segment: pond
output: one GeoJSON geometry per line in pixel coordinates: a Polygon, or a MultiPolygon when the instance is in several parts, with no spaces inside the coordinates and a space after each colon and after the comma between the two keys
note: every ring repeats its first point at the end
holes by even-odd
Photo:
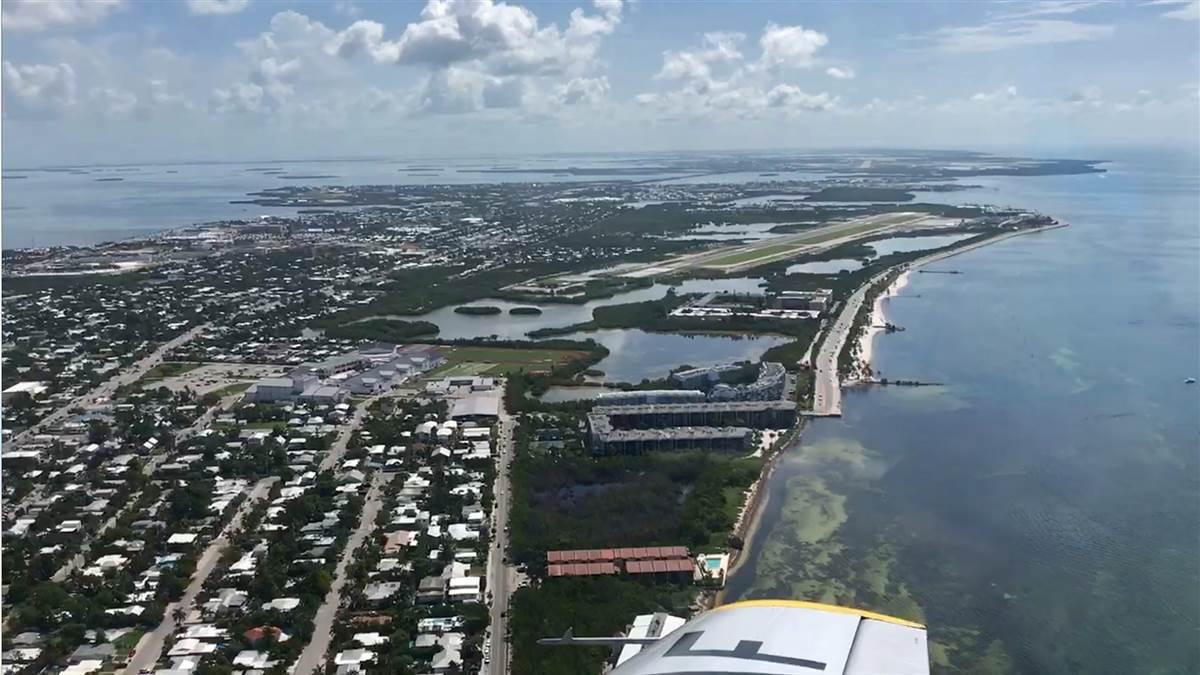
{"type": "Polygon", "coordinates": [[[622,329],[574,333],[563,337],[577,340],[594,339],[608,348],[611,353],[592,368],[605,372],[603,377],[588,378],[594,382],[639,382],[644,379],[665,378],[674,369],[684,364],[700,367],[745,360],[757,361],[766,350],[789,341],[785,336],[757,336],[751,337],[731,336],[688,335],[648,332],[636,329],[622,329]]]}
{"type": "Polygon", "coordinates": [[[786,269],[786,274],[837,274],[843,271],[852,271],[861,269],[863,263],[856,259],[833,259],[835,260],[815,261],[795,264],[790,266],[786,269]]]}

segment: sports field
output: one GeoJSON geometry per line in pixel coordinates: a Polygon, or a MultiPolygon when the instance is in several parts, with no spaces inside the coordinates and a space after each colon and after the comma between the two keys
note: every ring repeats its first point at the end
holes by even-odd
{"type": "Polygon", "coordinates": [[[559,365],[584,356],[583,352],[565,350],[497,348],[468,346],[466,347],[444,347],[439,349],[447,360],[447,363],[430,372],[427,377],[441,377],[471,375],[501,375],[518,371],[547,371],[559,365]]]}

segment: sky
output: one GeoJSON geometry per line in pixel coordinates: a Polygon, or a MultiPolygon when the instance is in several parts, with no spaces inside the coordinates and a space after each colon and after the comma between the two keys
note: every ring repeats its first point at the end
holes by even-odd
{"type": "Polygon", "coordinates": [[[483,156],[572,152],[855,147],[956,148],[1023,151],[1092,146],[1196,146],[1200,127],[1200,1],[1182,0],[1005,2],[868,2],[592,0],[480,0],[277,2],[266,0],[4,0],[2,7],[2,161],[7,166],[165,161],[369,157],[483,156]]]}

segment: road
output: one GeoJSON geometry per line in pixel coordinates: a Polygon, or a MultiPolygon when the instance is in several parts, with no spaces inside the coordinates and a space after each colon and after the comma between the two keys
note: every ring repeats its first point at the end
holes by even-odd
{"type": "Polygon", "coordinates": [[[494,490],[493,511],[493,545],[488,556],[487,584],[491,601],[489,635],[491,639],[491,652],[489,662],[484,670],[489,675],[504,675],[508,674],[510,657],[507,640],[507,615],[511,594],[516,588],[516,570],[505,562],[508,543],[509,510],[512,493],[509,475],[509,465],[513,456],[513,435],[516,423],[514,419],[502,412],[498,425],[497,460],[497,473],[494,490]]]}
{"type": "Polygon", "coordinates": [[[383,502],[382,489],[386,482],[382,472],[376,472],[372,478],[357,527],[347,541],[337,565],[330,589],[314,617],[313,638],[305,647],[291,671],[290,675],[308,675],[315,672],[323,672],[335,620],[340,603],[342,589],[346,580],[346,570],[358,549],[376,526],[376,518],[383,502]]]}
{"type": "Polygon", "coordinates": [[[145,668],[152,668],[161,656],[165,639],[174,633],[177,627],[176,611],[182,609],[184,615],[190,610],[196,597],[218,562],[231,537],[239,528],[244,517],[256,503],[267,495],[272,484],[277,481],[279,477],[267,477],[257,482],[232,518],[217,537],[213,539],[197,561],[194,573],[180,600],[167,605],[162,622],[152,631],[144,634],[137,644],[135,653],[120,675],[135,675],[145,668]]]}
{"type": "Polygon", "coordinates": [[[325,471],[335,468],[348,448],[348,444],[355,430],[359,428],[368,415],[370,406],[376,401],[384,397],[399,395],[393,392],[387,392],[367,398],[356,405],[355,410],[350,419],[341,428],[336,439],[325,454],[319,466],[319,471],[325,471]]]}
{"type": "Polygon", "coordinates": [[[869,290],[875,286],[884,276],[894,270],[890,269],[872,278],[847,299],[836,319],[827,329],[815,360],[813,408],[811,414],[815,416],[841,416],[841,392],[838,368],[838,359],[856,317],[869,290]]]}
{"type": "Polygon", "coordinates": [[[161,345],[150,354],[122,369],[107,381],[48,415],[33,426],[14,435],[9,441],[10,447],[27,438],[39,433],[67,415],[73,409],[98,400],[111,397],[118,387],[129,384],[143,377],[148,371],[161,362],[164,355],[192,340],[212,324],[206,323],[197,326],[161,345]]]}
{"type": "MultiPolygon", "coordinates": [[[[136,496],[131,495],[124,506],[116,513],[108,519],[89,537],[80,545],[80,552],[67,561],[50,579],[56,582],[62,582],[73,572],[84,564],[92,542],[97,541],[123,516],[125,512],[136,504],[136,496]]],[[[193,424],[179,432],[176,436],[177,444],[189,438],[210,425],[215,416],[221,412],[230,408],[242,394],[238,393],[227,396],[199,417],[193,424]]],[[[152,476],[159,466],[167,458],[169,453],[154,454],[142,465],[142,473],[147,476],[152,476]]]]}

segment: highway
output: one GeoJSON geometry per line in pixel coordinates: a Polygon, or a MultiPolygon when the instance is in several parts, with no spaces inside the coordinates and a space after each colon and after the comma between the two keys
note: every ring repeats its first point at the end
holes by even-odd
{"type": "Polygon", "coordinates": [[[376,526],[376,519],[383,502],[382,487],[387,483],[382,472],[376,472],[373,476],[356,529],[348,539],[339,559],[329,591],[314,617],[313,638],[305,647],[291,671],[291,675],[308,675],[315,672],[323,672],[337,611],[340,605],[342,589],[346,580],[346,569],[359,548],[376,526]]]}
{"type": "Polygon", "coordinates": [[[231,537],[240,527],[242,520],[255,504],[267,495],[272,484],[277,481],[279,477],[266,477],[257,482],[231,519],[218,536],[211,541],[196,563],[195,570],[188,585],[179,601],[168,604],[164,612],[164,618],[154,630],[144,634],[137,644],[135,653],[125,668],[121,671],[121,675],[135,675],[143,669],[152,668],[161,656],[165,639],[174,633],[177,627],[176,615],[185,616],[190,609],[208,577],[216,566],[231,537]]]}
{"type": "Polygon", "coordinates": [[[497,455],[497,473],[494,490],[493,511],[493,545],[488,556],[487,584],[491,601],[489,634],[491,641],[490,658],[482,671],[488,675],[504,675],[508,673],[510,656],[507,639],[507,615],[510,597],[516,586],[516,570],[505,561],[508,544],[509,511],[511,496],[511,485],[509,479],[509,465],[513,456],[513,434],[517,422],[503,411],[498,424],[497,455]]]}

